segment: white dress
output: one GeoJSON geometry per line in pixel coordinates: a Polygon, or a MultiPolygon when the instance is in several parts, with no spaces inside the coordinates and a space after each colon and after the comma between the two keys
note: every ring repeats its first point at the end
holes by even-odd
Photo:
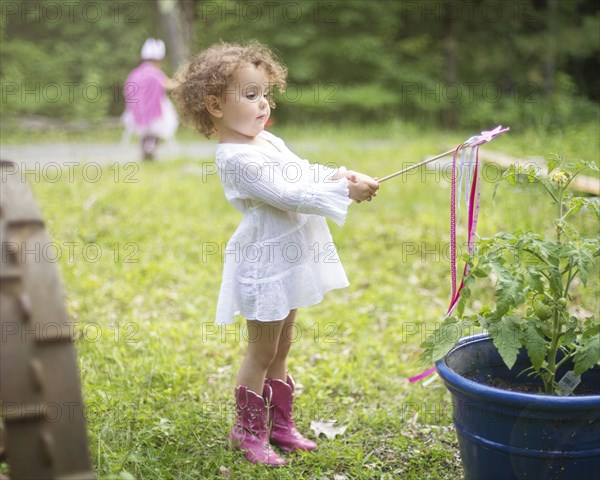
{"type": "Polygon", "coordinates": [[[131,110],[126,109],[121,116],[121,122],[124,126],[128,135],[134,133],[140,137],[151,136],[159,137],[164,140],[172,138],[175,134],[178,128],[179,124],[177,113],[174,106],[170,100],[166,97],[160,99],[161,111],[161,115],[155,118],[146,125],[140,125],[136,122],[131,110]]]}
{"type": "Polygon", "coordinates": [[[349,203],[347,178],[335,180],[331,178],[340,170],[302,160],[290,151],[281,139],[263,130],[260,136],[275,146],[277,150],[253,145],[224,143],[217,146],[216,161],[220,178],[228,201],[243,214],[243,219],[226,246],[223,275],[216,313],[216,324],[230,324],[234,322],[234,315],[240,314],[249,320],[276,321],[284,319],[292,309],[310,306],[320,302],[327,291],[348,286],[348,281],[324,217],[328,217],[340,226],[344,223],[349,203]]]}

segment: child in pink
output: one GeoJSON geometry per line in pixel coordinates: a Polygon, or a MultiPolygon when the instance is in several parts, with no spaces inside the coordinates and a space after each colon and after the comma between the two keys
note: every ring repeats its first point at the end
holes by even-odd
{"type": "Polygon", "coordinates": [[[224,270],[216,315],[216,324],[234,323],[234,315],[241,314],[246,318],[249,338],[247,352],[238,373],[235,392],[236,418],[229,437],[232,445],[243,452],[248,461],[276,466],[285,464],[285,460],[272,449],[271,443],[285,452],[317,449],[316,443],[302,436],[296,429],[292,411],[295,385],[287,370],[287,359],[294,335],[294,323],[298,309],[319,303],[327,291],[348,286],[348,280],[333,243],[325,216],[342,226],[351,201],[371,200],[378,190],[376,179],[342,168],[330,168],[303,160],[290,151],[282,140],[264,129],[270,115],[273,87],[284,88],[286,70],[263,45],[254,42],[246,45],[217,44],[196,56],[176,77],[179,84],[173,92],[183,118],[207,136],[215,135],[219,142],[216,153],[216,162],[226,198],[244,217],[226,246],[224,270]]]}
{"type": "Polygon", "coordinates": [[[175,133],[178,127],[178,118],[173,105],[166,95],[168,77],[161,71],[160,66],[165,54],[165,43],[149,37],[144,44],[141,53],[142,63],[131,72],[124,85],[125,110],[122,119],[128,134],[134,133],[140,137],[143,158],[149,160],[154,158],[155,150],[159,140],[171,138],[175,133]]]}

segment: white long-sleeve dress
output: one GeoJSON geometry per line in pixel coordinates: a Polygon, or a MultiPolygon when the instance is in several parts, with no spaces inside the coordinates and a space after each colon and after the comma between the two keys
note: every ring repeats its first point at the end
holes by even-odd
{"type": "Polygon", "coordinates": [[[276,321],[284,319],[292,309],[310,306],[320,302],[325,292],[333,289],[347,287],[349,283],[324,217],[328,217],[340,226],[344,223],[349,203],[347,178],[332,179],[339,169],[330,168],[301,159],[289,150],[281,139],[263,130],[260,136],[275,146],[277,150],[253,145],[224,143],[217,145],[216,161],[220,178],[228,201],[243,214],[243,219],[226,246],[222,281],[216,313],[216,324],[232,324],[237,313],[249,320],[276,321]]]}

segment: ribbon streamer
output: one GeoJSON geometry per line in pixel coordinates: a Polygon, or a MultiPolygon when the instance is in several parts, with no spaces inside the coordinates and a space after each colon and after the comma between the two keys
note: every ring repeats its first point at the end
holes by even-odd
{"type": "MultiPolygon", "coordinates": [[[[494,130],[481,132],[481,135],[471,137],[465,142],[454,149],[383,178],[380,182],[394,177],[437,159],[452,153],[452,166],[450,212],[450,244],[451,266],[451,295],[450,302],[446,316],[450,315],[458,303],[465,279],[469,272],[469,265],[465,264],[460,285],[457,286],[457,243],[456,238],[457,224],[460,217],[461,203],[461,193],[464,189],[464,201],[468,213],[467,226],[467,245],[469,254],[473,255],[480,207],[480,186],[479,147],[483,144],[488,142],[500,134],[509,131],[508,127],[497,126],[494,130]],[[467,151],[470,147],[470,154],[467,162],[467,151]]],[[[409,382],[414,383],[430,375],[436,371],[434,366],[420,374],[409,378],[409,382]]]]}

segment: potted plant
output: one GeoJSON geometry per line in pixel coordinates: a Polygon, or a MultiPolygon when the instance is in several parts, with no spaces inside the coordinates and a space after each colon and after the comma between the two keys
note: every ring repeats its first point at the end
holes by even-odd
{"type": "Polygon", "coordinates": [[[597,478],[600,468],[600,327],[597,316],[578,307],[577,303],[597,265],[600,209],[595,199],[575,196],[568,189],[570,183],[584,169],[599,170],[595,165],[583,161],[568,163],[560,156],[549,161],[548,175],[542,175],[533,168],[528,169],[512,166],[503,173],[494,191],[495,196],[499,184],[507,182],[511,185],[540,185],[553,203],[556,214],[550,238],[535,232],[499,233],[491,238],[482,239],[467,261],[469,270],[459,302],[453,315],[446,318],[422,344],[426,360],[436,362],[436,368],[452,395],[453,413],[466,479],[538,479],[597,478]],[[464,314],[474,286],[487,283],[495,289],[494,300],[474,314],[464,314]],[[590,239],[579,232],[574,224],[583,222],[597,235],[590,239]],[[461,339],[463,331],[479,326],[488,333],[461,339]]]}

